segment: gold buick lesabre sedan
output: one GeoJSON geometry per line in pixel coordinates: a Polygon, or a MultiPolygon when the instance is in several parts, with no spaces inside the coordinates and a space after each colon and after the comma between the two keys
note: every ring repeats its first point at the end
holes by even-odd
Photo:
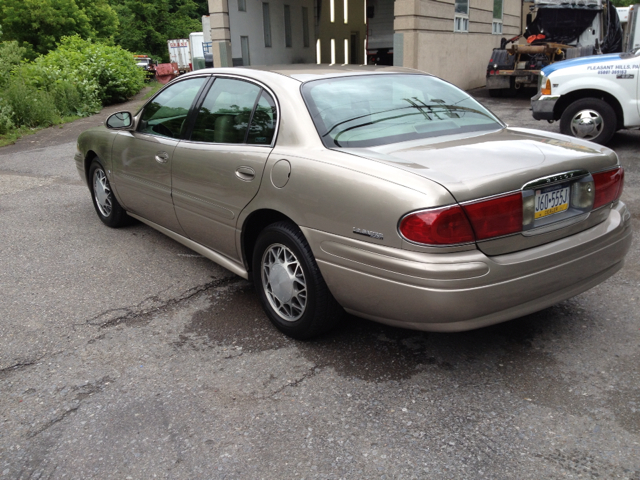
{"type": "Polygon", "coordinates": [[[252,279],[267,316],[283,333],[301,340],[330,330],[346,312],[390,325],[429,331],[462,331],[490,325],[538,311],[595,286],[621,269],[631,242],[630,214],[621,198],[624,174],[615,152],[605,147],[570,137],[521,128],[509,128],[465,92],[433,76],[405,68],[304,66],[208,69],[181,76],[162,89],[135,114],[120,112],[108,118],[105,125],[80,134],[75,160],[81,177],[88,185],[98,218],[109,227],[121,227],[134,217],[246,279],[252,279]]]}

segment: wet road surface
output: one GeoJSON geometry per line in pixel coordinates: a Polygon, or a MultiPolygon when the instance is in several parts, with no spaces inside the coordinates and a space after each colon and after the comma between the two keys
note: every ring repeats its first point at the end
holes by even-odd
{"type": "MultiPolygon", "coordinates": [[[[500,325],[460,334],[423,333],[387,327],[351,316],[333,333],[311,342],[296,342],[276,332],[263,314],[252,285],[140,223],[118,231],[101,225],[72,163],[77,132],[104,119],[104,114],[58,129],[45,130],[0,150],[0,320],[0,478],[132,478],[337,479],[341,478],[640,479],[640,341],[638,223],[640,205],[639,131],[617,133],[612,144],[627,171],[623,199],[631,208],[636,239],[623,270],[598,287],[546,310],[500,325]]],[[[480,90],[471,92],[509,124],[558,132],[558,126],[532,120],[526,96],[493,100],[480,90]]]]}

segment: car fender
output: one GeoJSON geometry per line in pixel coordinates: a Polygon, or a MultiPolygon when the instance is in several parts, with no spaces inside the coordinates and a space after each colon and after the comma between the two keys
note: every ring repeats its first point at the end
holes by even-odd
{"type": "Polygon", "coordinates": [[[88,177],[90,164],[95,156],[99,158],[105,169],[110,182],[112,182],[111,153],[112,146],[117,132],[109,130],[103,126],[98,126],[90,129],[80,134],[77,141],[76,165],[81,179],[89,186],[89,181],[88,177]]]}
{"type": "MultiPolygon", "coordinates": [[[[250,254],[244,250],[242,233],[247,230],[247,221],[253,214],[262,210],[276,212],[289,218],[300,227],[304,227],[381,246],[396,248],[430,249],[410,244],[399,235],[398,226],[400,219],[409,212],[456,203],[449,191],[435,182],[392,166],[346,153],[320,148],[311,152],[285,148],[276,148],[270,155],[265,168],[259,191],[239,216],[237,232],[237,245],[246,261],[250,254]],[[284,183],[282,170],[290,172],[284,183]]],[[[309,242],[315,255],[318,247],[309,242]]]]}

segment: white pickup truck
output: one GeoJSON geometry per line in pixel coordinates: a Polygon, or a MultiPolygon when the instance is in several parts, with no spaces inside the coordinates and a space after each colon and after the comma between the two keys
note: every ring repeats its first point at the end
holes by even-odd
{"type": "Polygon", "coordinates": [[[607,143],[618,129],[640,127],[640,48],[630,52],[591,56],[557,62],[542,69],[539,84],[539,91],[531,100],[533,115],[536,120],[560,121],[560,129],[561,133],[603,144],[607,143]]]}

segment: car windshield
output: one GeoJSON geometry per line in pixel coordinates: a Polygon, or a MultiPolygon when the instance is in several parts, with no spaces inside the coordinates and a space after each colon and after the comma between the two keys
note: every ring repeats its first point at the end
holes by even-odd
{"type": "Polygon", "coordinates": [[[498,119],[465,92],[438,78],[426,75],[408,74],[378,74],[309,81],[302,86],[302,93],[318,132],[327,148],[344,147],[363,148],[430,137],[499,129],[504,127],[498,119]]]}

